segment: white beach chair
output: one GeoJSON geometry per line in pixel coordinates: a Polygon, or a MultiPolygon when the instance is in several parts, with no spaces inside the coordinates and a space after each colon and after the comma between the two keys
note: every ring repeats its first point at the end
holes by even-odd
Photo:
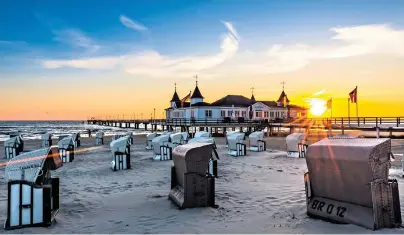
{"type": "Polygon", "coordinates": [[[146,139],[146,150],[151,150],[153,149],[152,140],[157,137],[157,133],[149,133],[151,134],[147,134],[146,139]]]}
{"type": "Polygon", "coordinates": [[[308,145],[306,143],[305,138],[305,134],[303,133],[298,133],[296,132],[291,134],[286,137],[286,141],[287,157],[290,157],[301,158],[305,157],[308,145]]]}
{"type": "Polygon", "coordinates": [[[104,134],[105,136],[104,132],[100,131],[99,131],[97,132],[96,133],[96,145],[103,145],[104,143],[104,134]]]}
{"type": "Polygon", "coordinates": [[[249,136],[249,150],[252,151],[259,152],[266,151],[266,143],[264,140],[264,132],[260,131],[255,131],[257,132],[252,132],[249,136]]]}
{"type": "Polygon", "coordinates": [[[73,133],[71,136],[73,140],[74,146],[76,148],[80,147],[81,145],[80,137],[80,133],[73,133]]]}
{"type": "Polygon", "coordinates": [[[209,163],[208,173],[215,177],[219,176],[218,175],[217,164],[217,160],[219,160],[219,156],[218,156],[216,143],[214,138],[201,137],[197,137],[197,138],[190,139],[188,142],[188,144],[197,142],[200,143],[209,143],[213,144],[213,149],[211,157],[209,163]]]}
{"type": "Polygon", "coordinates": [[[152,146],[154,154],[153,160],[172,160],[172,149],[169,145],[170,139],[170,135],[168,134],[164,134],[157,137],[152,140],[152,146]]]}
{"type": "Polygon", "coordinates": [[[215,178],[209,174],[206,174],[213,147],[212,143],[191,143],[189,144],[181,145],[175,148],[173,152],[173,165],[171,169],[171,189],[168,197],[180,208],[187,208],[200,207],[215,206],[215,178]]]}
{"type": "Polygon", "coordinates": [[[241,132],[233,131],[230,131],[226,132],[226,148],[228,148],[228,137],[233,134],[235,133],[239,133],[241,132]]]}
{"type": "Polygon", "coordinates": [[[355,224],[373,230],[382,228],[397,227],[401,227],[401,214],[398,184],[396,179],[389,179],[389,169],[391,149],[391,139],[364,139],[358,138],[350,139],[326,138],[309,146],[307,150],[306,160],[308,172],[304,174],[306,193],[307,213],[309,216],[339,223],[355,224]]]}
{"type": "Polygon", "coordinates": [[[131,168],[130,157],[130,136],[125,136],[113,141],[110,143],[110,147],[112,154],[113,162],[112,160],[111,166],[114,172],[115,171],[120,170],[129,169],[131,168]]]}
{"type": "Polygon", "coordinates": [[[4,229],[13,229],[34,226],[42,226],[47,227],[51,224],[59,210],[59,178],[55,177],[51,177],[51,170],[55,170],[63,165],[58,152],[57,146],[44,148],[29,152],[26,152],[15,157],[9,161],[6,167],[5,172],[6,179],[8,183],[8,197],[7,218],[4,224],[4,229]]]}
{"type": "Polygon", "coordinates": [[[124,135],[129,136],[129,141],[130,145],[133,145],[134,141],[133,143],[133,132],[129,131],[130,132],[126,132],[126,134],[124,135]]]}
{"type": "Polygon", "coordinates": [[[168,135],[170,136],[170,140],[168,145],[173,149],[179,145],[181,145],[183,141],[183,137],[182,133],[175,133],[168,135]]]}
{"type": "Polygon", "coordinates": [[[187,132],[182,132],[181,135],[182,133],[182,137],[181,144],[186,144],[189,139],[189,133],[187,132]]]}
{"type": "Polygon", "coordinates": [[[244,143],[244,141],[245,133],[238,132],[232,134],[227,137],[228,141],[228,154],[232,156],[245,156],[246,154],[246,146],[244,143]]]}
{"type": "Polygon", "coordinates": [[[20,154],[23,150],[23,141],[21,137],[22,136],[16,136],[6,140],[4,143],[5,155],[6,159],[10,159],[15,157],[20,154]]]}
{"type": "Polygon", "coordinates": [[[41,136],[42,142],[41,147],[43,147],[43,148],[52,146],[52,134],[48,132],[49,133],[42,134],[41,136]]]}
{"type": "Polygon", "coordinates": [[[63,163],[71,162],[74,160],[75,150],[75,146],[73,138],[70,136],[66,137],[65,137],[58,142],[59,153],[60,157],[61,158],[63,163]]]}

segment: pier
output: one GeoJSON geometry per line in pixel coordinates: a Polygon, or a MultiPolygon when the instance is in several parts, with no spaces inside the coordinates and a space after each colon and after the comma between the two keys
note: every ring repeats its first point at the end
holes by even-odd
{"type": "Polygon", "coordinates": [[[199,130],[205,130],[210,132],[216,136],[222,136],[228,130],[235,130],[236,128],[244,132],[249,132],[266,129],[268,136],[277,135],[280,131],[287,129],[290,134],[295,130],[309,132],[315,130],[333,131],[338,130],[343,134],[347,131],[352,130],[376,132],[376,137],[379,137],[381,132],[388,132],[390,137],[395,133],[404,133],[404,117],[334,117],[332,118],[303,118],[284,120],[270,120],[216,119],[186,119],[182,118],[174,119],[108,119],[90,118],[86,121],[89,124],[125,128],[133,128],[137,130],[142,129],[146,131],[171,131],[178,127],[182,131],[193,132],[199,130]]]}

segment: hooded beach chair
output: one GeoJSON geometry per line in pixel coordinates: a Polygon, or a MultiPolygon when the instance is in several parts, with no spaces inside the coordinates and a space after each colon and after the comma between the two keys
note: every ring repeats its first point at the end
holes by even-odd
{"type": "Polygon", "coordinates": [[[73,138],[74,137],[68,136],[66,137],[65,137],[58,142],[58,146],[60,158],[61,158],[63,163],[72,162],[74,159],[74,154],[75,156],[74,150],[75,152],[75,146],[73,138]]]}
{"type": "Polygon", "coordinates": [[[17,156],[8,162],[5,171],[6,179],[8,183],[8,189],[7,218],[4,225],[5,229],[13,229],[32,226],[50,226],[59,210],[59,178],[55,177],[51,177],[51,171],[63,166],[58,151],[57,146],[40,149],[33,151],[24,153],[17,156]]]}
{"type": "Polygon", "coordinates": [[[260,131],[255,131],[257,132],[252,132],[249,136],[249,150],[252,151],[259,152],[266,151],[266,143],[264,140],[264,132],[260,131]]]}
{"type": "Polygon", "coordinates": [[[23,149],[24,143],[20,135],[16,136],[15,136],[8,139],[4,142],[5,156],[6,159],[10,159],[13,158],[22,153],[23,149]]]}
{"type": "Polygon", "coordinates": [[[177,146],[182,144],[183,140],[183,134],[181,133],[174,133],[170,134],[170,140],[168,145],[172,148],[178,147],[177,146]]]}
{"type": "Polygon", "coordinates": [[[113,161],[111,162],[113,171],[122,170],[131,168],[130,157],[130,136],[125,136],[113,141],[110,143],[110,147],[112,154],[113,161]]]}
{"type": "Polygon", "coordinates": [[[339,223],[354,224],[373,230],[382,228],[401,227],[401,217],[400,200],[397,180],[388,178],[389,172],[391,149],[391,139],[363,139],[359,138],[349,139],[327,138],[308,146],[306,160],[308,171],[304,176],[306,192],[307,214],[312,217],[339,223]]]}
{"type": "Polygon", "coordinates": [[[186,144],[188,142],[189,138],[189,133],[187,132],[182,132],[181,135],[182,133],[182,137],[181,144],[186,144]]]}
{"type": "Polygon", "coordinates": [[[211,157],[209,161],[209,164],[208,173],[216,177],[218,176],[217,164],[217,160],[219,160],[219,156],[218,156],[216,143],[214,138],[200,137],[197,138],[189,139],[188,144],[197,142],[200,143],[209,143],[213,144],[213,149],[211,157]]]}
{"type": "Polygon", "coordinates": [[[303,133],[298,133],[296,132],[291,134],[286,137],[286,141],[287,157],[292,157],[301,158],[305,157],[308,145],[306,143],[305,138],[305,134],[303,133]]]}
{"type": "Polygon", "coordinates": [[[231,134],[227,137],[228,143],[228,154],[232,156],[245,156],[246,154],[246,145],[244,144],[244,140],[245,134],[240,132],[239,132],[231,134]]]}
{"type": "Polygon", "coordinates": [[[153,149],[152,140],[157,137],[157,133],[149,133],[151,134],[147,134],[146,139],[146,150],[151,150],[153,149]]]}
{"type": "Polygon", "coordinates": [[[74,146],[76,148],[80,147],[81,145],[80,137],[80,133],[73,133],[71,136],[73,140],[74,146]]]}
{"type": "Polygon", "coordinates": [[[241,132],[233,131],[230,131],[226,132],[226,147],[228,147],[228,137],[233,134],[235,133],[239,133],[241,132]]]}
{"type": "Polygon", "coordinates": [[[45,133],[41,135],[42,142],[41,147],[43,148],[52,146],[52,134],[48,132],[49,133],[45,133]]]}
{"type": "Polygon", "coordinates": [[[159,136],[158,136],[152,140],[152,148],[154,153],[153,160],[171,160],[172,158],[172,149],[169,145],[170,141],[170,134],[163,134],[159,136]]]}
{"type": "Polygon", "coordinates": [[[208,165],[213,149],[213,144],[209,143],[202,143],[195,142],[176,147],[173,152],[173,165],[171,169],[171,189],[168,197],[181,209],[186,208],[200,207],[215,206],[215,178],[211,175],[206,173],[208,170],[208,165]]]}
{"type": "Polygon", "coordinates": [[[96,133],[96,145],[103,145],[104,143],[104,134],[105,136],[104,132],[100,131],[99,131],[97,132],[96,133]]]}

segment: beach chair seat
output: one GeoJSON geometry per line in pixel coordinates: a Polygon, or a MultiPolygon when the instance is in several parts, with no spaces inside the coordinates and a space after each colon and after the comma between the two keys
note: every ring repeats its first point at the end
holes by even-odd
{"type": "Polygon", "coordinates": [[[41,138],[42,140],[41,147],[44,148],[52,146],[52,134],[50,133],[45,133],[43,134],[42,134],[41,138]]]}
{"type": "Polygon", "coordinates": [[[147,134],[146,139],[146,150],[151,150],[153,149],[152,140],[157,137],[157,133],[149,133],[151,134],[147,134]]]}
{"type": "Polygon", "coordinates": [[[10,160],[6,166],[5,173],[8,184],[8,197],[7,218],[4,224],[4,229],[14,229],[32,226],[42,226],[46,227],[52,224],[59,209],[59,178],[55,177],[51,177],[51,171],[56,169],[62,166],[62,161],[60,158],[57,146],[44,148],[21,154],[10,160]]]}
{"type": "Polygon", "coordinates": [[[111,163],[111,167],[113,171],[129,169],[131,168],[130,153],[130,136],[127,136],[127,135],[113,141],[110,143],[110,147],[112,154],[113,161],[111,163]]]}
{"type": "Polygon", "coordinates": [[[286,141],[287,157],[304,158],[306,155],[308,145],[306,143],[305,138],[305,134],[303,133],[296,133],[298,132],[290,134],[286,137],[286,141]]]}
{"type": "Polygon", "coordinates": [[[104,134],[105,136],[104,132],[100,131],[99,131],[97,132],[96,133],[96,145],[103,145],[104,143],[104,134]]]}
{"type": "Polygon", "coordinates": [[[218,156],[216,143],[214,138],[202,137],[197,137],[199,138],[194,138],[189,140],[188,143],[196,143],[194,142],[203,143],[209,143],[213,144],[213,149],[210,160],[209,161],[208,173],[217,178],[218,174],[217,160],[219,160],[219,156],[218,156]]]}
{"type": "Polygon", "coordinates": [[[6,159],[10,159],[13,158],[22,153],[23,149],[23,145],[24,143],[20,135],[16,136],[15,136],[8,139],[4,142],[5,156],[6,159]]]}
{"type": "Polygon", "coordinates": [[[341,223],[355,224],[373,230],[382,228],[401,227],[401,215],[398,185],[397,180],[388,178],[391,149],[391,143],[390,139],[362,139],[358,138],[350,139],[327,138],[308,146],[306,160],[308,171],[304,177],[306,193],[307,210],[307,214],[312,217],[334,222],[341,223]]]}
{"type": "Polygon", "coordinates": [[[245,156],[246,154],[246,145],[244,144],[244,140],[245,134],[240,132],[239,132],[231,134],[227,137],[228,143],[228,154],[232,156],[245,156]]]}
{"type": "Polygon", "coordinates": [[[215,178],[211,175],[206,173],[208,170],[208,165],[213,149],[213,144],[209,143],[204,143],[195,142],[176,147],[173,152],[173,162],[174,164],[171,169],[171,189],[169,195],[169,199],[172,200],[180,209],[187,208],[200,207],[215,206],[215,178]]]}
{"type": "Polygon", "coordinates": [[[266,143],[264,140],[264,132],[260,131],[256,131],[258,132],[252,132],[249,136],[249,150],[252,151],[259,152],[266,151],[266,143]]]}
{"type": "Polygon", "coordinates": [[[161,160],[159,161],[166,160],[172,160],[172,147],[169,145],[170,141],[170,134],[163,134],[159,136],[154,138],[152,141],[152,145],[153,153],[154,153],[153,160],[161,160]]]}
{"type": "Polygon", "coordinates": [[[74,160],[75,152],[75,146],[73,138],[70,136],[66,136],[68,137],[65,137],[58,142],[58,146],[60,158],[61,158],[63,163],[71,162],[74,160]]]}

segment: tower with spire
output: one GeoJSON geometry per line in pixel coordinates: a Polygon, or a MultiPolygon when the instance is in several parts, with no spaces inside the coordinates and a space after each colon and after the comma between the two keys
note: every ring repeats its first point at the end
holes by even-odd
{"type": "Polygon", "coordinates": [[[192,94],[191,99],[191,105],[201,102],[203,102],[204,97],[202,95],[198,87],[198,77],[196,74],[194,77],[196,80],[196,86],[192,94]]]}
{"type": "Polygon", "coordinates": [[[251,88],[252,91],[252,95],[250,99],[251,99],[252,103],[255,103],[256,101],[254,95],[254,87],[251,88]]]}
{"type": "Polygon", "coordinates": [[[284,91],[284,86],[285,82],[280,83],[282,84],[282,92],[278,100],[277,101],[277,105],[280,106],[285,106],[289,105],[290,102],[285,92],[284,91]]]}
{"type": "Polygon", "coordinates": [[[170,102],[171,103],[171,107],[174,107],[176,103],[181,102],[181,101],[176,90],[176,83],[174,84],[175,86],[175,91],[172,98],[170,102]]]}

